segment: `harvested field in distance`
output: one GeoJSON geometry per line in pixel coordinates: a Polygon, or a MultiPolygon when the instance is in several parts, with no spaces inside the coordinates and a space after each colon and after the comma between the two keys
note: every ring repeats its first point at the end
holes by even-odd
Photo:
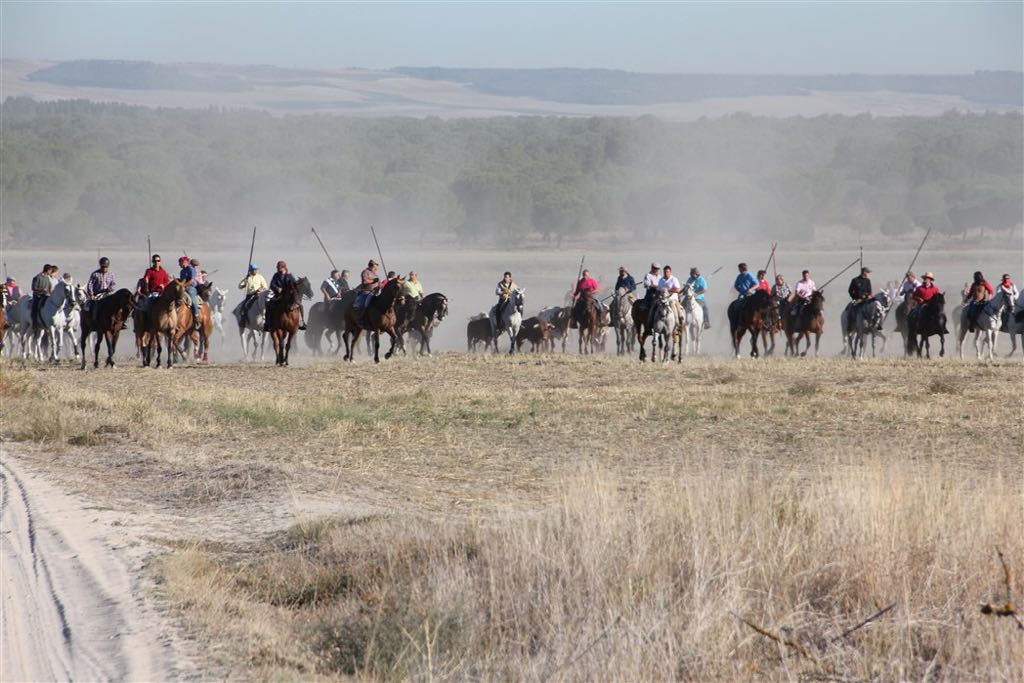
{"type": "Polygon", "coordinates": [[[1024,666],[1024,638],[1012,619],[981,615],[979,603],[1004,604],[1006,589],[996,547],[1018,573],[1024,570],[1021,363],[783,360],[728,362],[706,359],[662,367],[615,359],[539,354],[511,358],[444,354],[435,358],[346,365],[328,362],[287,369],[244,365],[91,372],[5,363],[0,374],[4,452],[65,486],[149,521],[164,550],[151,565],[161,592],[208,658],[209,675],[236,678],[403,678],[726,679],[749,678],[1014,680],[1024,666]]]}

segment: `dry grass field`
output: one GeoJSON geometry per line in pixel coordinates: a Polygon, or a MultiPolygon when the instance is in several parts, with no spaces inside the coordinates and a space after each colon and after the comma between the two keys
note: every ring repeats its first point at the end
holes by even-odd
{"type": "Polygon", "coordinates": [[[187,626],[216,676],[250,679],[594,679],[1019,680],[1024,667],[1024,632],[1013,619],[982,614],[978,605],[1021,601],[1021,582],[1005,579],[997,548],[1012,571],[1024,572],[1021,363],[805,360],[740,361],[700,360],[664,367],[619,360],[539,355],[512,358],[445,354],[431,359],[279,368],[243,365],[87,372],[6,363],[0,375],[4,447],[73,490],[84,490],[111,507],[162,518],[173,529],[152,568],[164,600],[187,626]],[[317,511],[297,517],[266,512],[284,507],[317,511]]]}

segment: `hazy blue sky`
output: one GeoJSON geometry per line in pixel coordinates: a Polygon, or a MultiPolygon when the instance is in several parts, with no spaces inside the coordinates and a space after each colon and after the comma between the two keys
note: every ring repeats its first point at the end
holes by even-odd
{"type": "Polygon", "coordinates": [[[60,59],[91,58],[274,64],[286,66],[391,66],[600,67],[638,71],[744,73],[943,73],[1022,68],[1022,2],[912,3],[566,3],[534,2],[496,3],[164,3],[14,2],[4,0],[0,8],[3,57],[60,59]]]}

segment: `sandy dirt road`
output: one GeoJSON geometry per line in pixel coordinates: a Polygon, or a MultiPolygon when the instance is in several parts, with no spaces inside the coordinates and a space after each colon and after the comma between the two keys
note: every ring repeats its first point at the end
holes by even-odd
{"type": "Polygon", "coordinates": [[[66,494],[22,466],[5,451],[0,466],[0,562],[2,640],[0,644],[0,681],[89,680],[166,680],[191,677],[176,654],[171,630],[140,595],[141,567],[148,550],[140,543],[127,543],[113,515],[81,498],[66,494]]]}

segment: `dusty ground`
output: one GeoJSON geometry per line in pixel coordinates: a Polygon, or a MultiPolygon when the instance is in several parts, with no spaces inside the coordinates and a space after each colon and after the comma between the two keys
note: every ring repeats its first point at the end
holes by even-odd
{"type": "MultiPolygon", "coordinates": [[[[643,528],[659,528],[674,507],[646,508],[651,498],[703,495],[699,507],[710,511],[748,488],[751,507],[734,512],[754,534],[763,523],[755,503],[762,491],[828,501],[870,481],[871,509],[899,509],[943,549],[915,571],[944,575],[943,552],[974,568],[943,601],[981,598],[999,586],[991,545],[1000,545],[1015,565],[1024,567],[1024,548],[1013,528],[1020,529],[1022,368],[1019,362],[798,361],[732,362],[705,359],[664,367],[619,360],[540,355],[511,358],[445,354],[431,359],[401,359],[380,365],[324,363],[286,369],[232,364],[164,370],[90,371],[4,364],[0,389],[4,457],[30,475],[123,515],[132,535],[146,541],[156,607],[192,635],[198,669],[233,677],[332,676],[358,672],[384,678],[427,675],[587,678],[604,669],[628,677],[667,673],[623,655],[632,651],[611,625],[565,620],[563,634],[603,641],[585,652],[558,649],[548,623],[525,620],[551,658],[522,669],[508,668],[523,634],[480,637],[468,626],[429,663],[411,646],[353,661],[343,645],[359,635],[330,635],[330,649],[288,648],[312,625],[354,623],[329,611],[375,604],[358,576],[347,594],[330,581],[332,602],[278,599],[291,580],[304,586],[319,560],[374,566],[336,529],[371,522],[356,535],[400,559],[419,555],[440,537],[460,548],[466,528],[492,528],[500,543],[485,534],[468,558],[525,546],[515,530],[520,521],[581,505],[602,520],[589,495],[567,504],[566,491],[590,476],[621,498],[612,508],[643,528]],[[474,660],[483,642],[509,659],[474,660]],[[926,527],[952,511],[957,519],[930,531],[926,527]],[[291,565],[301,547],[302,566],[291,565]]],[[[1024,662],[1021,646],[1011,639],[994,649],[977,645],[987,625],[965,622],[951,627],[964,647],[940,656],[945,678],[990,672],[996,679],[1024,662]]],[[[896,678],[926,673],[921,648],[883,650],[856,641],[846,650],[822,654],[807,673],[877,667],[896,678]]],[[[756,633],[722,626],[691,637],[740,648],[749,663],[767,656],[756,633]]],[[[852,623],[872,612],[862,580],[835,590],[845,607],[821,624],[852,623]]],[[[691,675],[726,678],[745,673],[708,654],[708,660],[685,660],[691,675]]],[[[816,525],[832,532],[867,512],[856,505],[814,515],[816,525]]],[[[879,550],[882,540],[864,537],[856,550],[822,543],[822,555],[879,550]]],[[[672,610],[635,620],[656,630],[675,620],[672,610]]],[[[905,603],[905,616],[942,613],[929,597],[918,613],[905,603]]],[[[617,539],[617,516],[595,533],[617,539]]],[[[762,675],[784,676],[777,663],[760,663],[762,675]]],[[[400,580],[395,586],[414,585],[423,568],[400,580]]],[[[770,619],[763,607],[751,607],[762,625],[770,619]]],[[[405,614],[400,629],[423,627],[405,614]]],[[[755,553],[733,568],[758,565],[755,553]]]]}

